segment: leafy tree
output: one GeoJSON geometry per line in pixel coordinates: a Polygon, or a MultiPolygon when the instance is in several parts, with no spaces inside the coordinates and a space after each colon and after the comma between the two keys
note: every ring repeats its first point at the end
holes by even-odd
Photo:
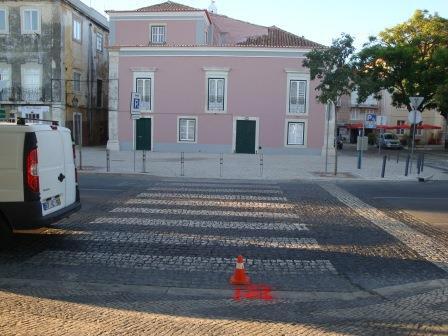
{"type": "Polygon", "coordinates": [[[354,85],[353,79],[354,75],[352,66],[350,60],[354,53],[355,49],[353,45],[353,38],[347,34],[342,34],[339,38],[334,40],[331,46],[327,48],[317,48],[306,54],[306,58],[303,62],[303,66],[310,69],[310,78],[313,80],[317,78],[320,82],[316,89],[318,92],[316,99],[321,103],[326,104],[330,100],[335,103],[339,97],[351,93],[353,89],[354,85]]]}
{"type": "Polygon", "coordinates": [[[383,89],[387,90],[392,96],[392,105],[398,107],[407,106],[408,112],[412,110],[408,97],[417,96],[425,97],[418,109],[422,111],[426,109],[438,108],[442,113],[446,113],[446,102],[448,63],[448,21],[437,14],[431,15],[427,11],[417,10],[411,18],[407,21],[380,33],[378,38],[372,38],[357,55],[355,64],[357,76],[356,81],[358,89],[359,101],[363,101],[371,94],[377,95],[383,89]]]}

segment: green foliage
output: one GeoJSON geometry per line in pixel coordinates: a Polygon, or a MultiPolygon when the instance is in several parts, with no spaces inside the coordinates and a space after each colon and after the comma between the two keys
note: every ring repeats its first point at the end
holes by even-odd
{"type": "Polygon", "coordinates": [[[357,75],[355,80],[358,90],[359,101],[363,101],[371,94],[377,94],[385,88],[392,96],[392,105],[399,107],[406,106],[409,111],[412,109],[409,102],[409,96],[420,96],[425,98],[418,110],[437,108],[446,115],[448,102],[447,97],[448,83],[447,79],[448,67],[448,20],[435,15],[430,15],[427,11],[417,10],[408,21],[379,33],[379,39],[372,38],[357,55],[354,64],[357,75]]]}
{"type": "Polygon", "coordinates": [[[353,78],[354,75],[350,60],[355,50],[353,46],[353,39],[350,35],[342,34],[340,38],[334,40],[331,46],[327,48],[323,48],[315,49],[306,54],[306,58],[303,62],[303,66],[310,69],[310,76],[312,80],[319,79],[320,83],[316,88],[319,92],[316,97],[318,101],[324,104],[330,100],[334,102],[342,95],[351,94],[354,85],[353,78]]]}

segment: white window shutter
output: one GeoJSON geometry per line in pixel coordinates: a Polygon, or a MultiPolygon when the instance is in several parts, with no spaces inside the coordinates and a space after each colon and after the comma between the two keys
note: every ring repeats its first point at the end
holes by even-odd
{"type": "Polygon", "coordinates": [[[289,101],[289,113],[306,113],[306,94],[307,82],[303,80],[290,80],[289,101]]]}
{"type": "Polygon", "coordinates": [[[211,109],[212,109],[212,105],[215,103],[216,99],[216,80],[214,79],[209,79],[209,104],[211,109]]]}
{"type": "Polygon", "coordinates": [[[298,100],[298,112],[301,113],[305,113],[306,111],[305,107],[306,103],[306,81],[300,81],[298,87],[298,94],[297,92],[298,100]]]}

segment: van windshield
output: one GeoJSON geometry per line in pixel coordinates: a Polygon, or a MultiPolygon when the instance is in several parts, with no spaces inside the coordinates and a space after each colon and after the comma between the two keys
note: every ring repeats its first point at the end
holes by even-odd
{"type": "Polygon", "coordinates": [[[390,140],[394,140],[398,139],[396,135],[394,134],[386,134],[385,133],[384,138],[390,140]]]}

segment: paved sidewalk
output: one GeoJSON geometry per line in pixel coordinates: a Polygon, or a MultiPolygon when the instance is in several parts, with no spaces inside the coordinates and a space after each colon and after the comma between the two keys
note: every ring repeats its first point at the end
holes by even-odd
{"type": "MultiPolygon", "coordinates": [[[[114,173],[145,173],[156,176],[165,177],[217,178],[234,179],[257,179],[278,180],[301,179],[334,179],[334,156],[330,156],[328,162],[328,174],[325,174],[325,157],[308,155],[272,155],[222,154],[222,162],[220,154],[190,153],[184,153],[184,160],[182,165],[181,158],[181,153],[146,152],[146,164],[144,169],[142,152],[120,151],[122,152],[110,151],[109,172],[114,173]]],[[[381,178],[383,158],[377,154],[367,153],[363,156],[362,169],[357,169],[357,157],[350,152],[341,151],[338,157],[338,178],[346,179],[389,180],[414,180],[418,177],[429,178],[433,180],[448,180],[448,172],[442,169],[425,167],[423,172],[418,176],[415,161],[412,166],[412,172],[405,176],[406,154],[397,152],[389,153],[386,164],[385,177],[381,178]]],[[[107,153],[104,147],[83,147],[82,152],[82,172],[107,172],[107,153]]],[[[80,155],[77,150],[77,166],[79,167],[80,155]]]]}

